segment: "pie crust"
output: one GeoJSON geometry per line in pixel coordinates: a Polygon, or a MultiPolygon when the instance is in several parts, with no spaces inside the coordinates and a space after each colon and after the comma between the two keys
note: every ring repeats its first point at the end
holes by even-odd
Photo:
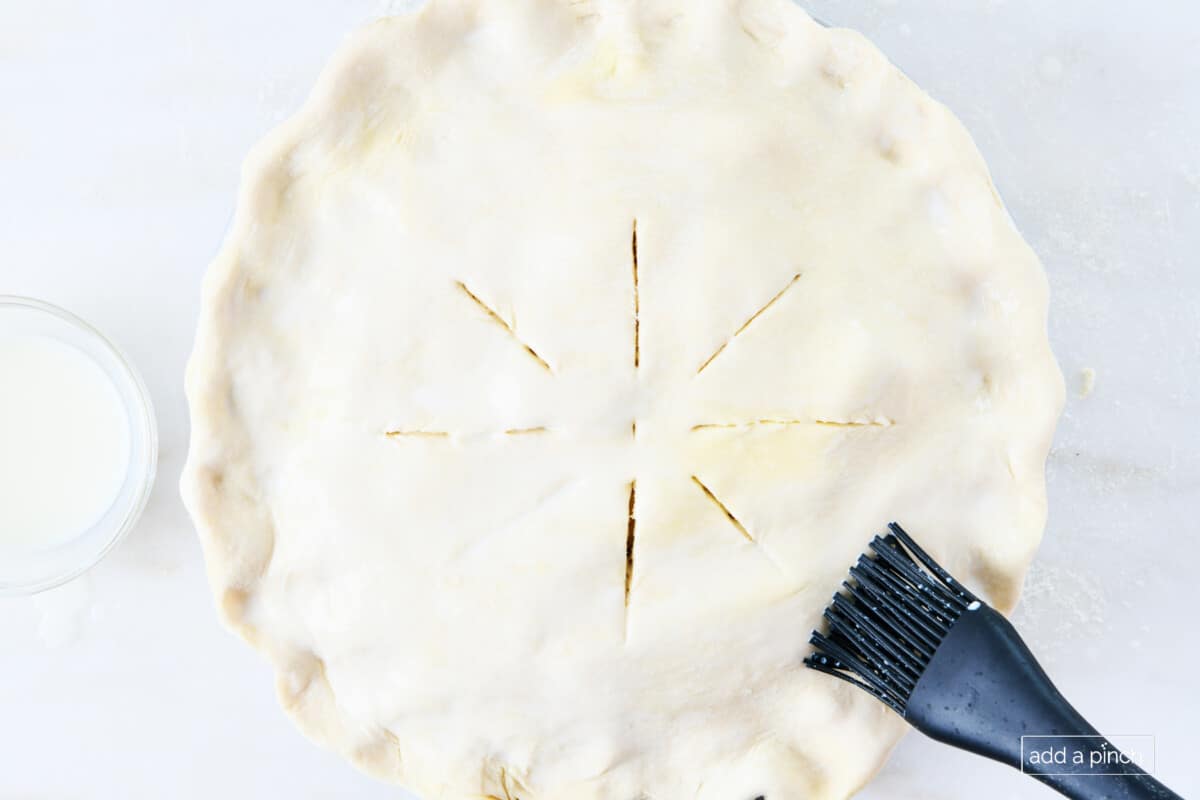
{"type": "Polygon", "coordinates": [[[873,531],[898,518],[958,576],[1002,609],[1011,609],[1045,523],[1044,461],[1064,391],[1046,336],[1047,285],[1040,264],[1010,222],[968,133],[855,32],[824,29],[786,0],[435,0],[420,12],[371,24],[340,51],[303,110],[258,147],[247,162],[236,222],[205,282],[203,309],[187,382],[194,434],[183,483],[223,619],[273,662],[283,704],[308,736],[427,798],[530,800],[790,800],[847,797],[870,778],[905,727],[884,705],[802,665],[808,633],[873,531]]]}

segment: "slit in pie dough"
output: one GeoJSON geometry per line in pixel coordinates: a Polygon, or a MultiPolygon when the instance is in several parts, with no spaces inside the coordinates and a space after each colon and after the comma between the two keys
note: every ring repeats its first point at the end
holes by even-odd
{"type": "Polygon", "coordinates": [[[194,435],[183,485],[224,619],[274,663],[282,702],[309,736],[429,798],[791,800],[846,797],[868,780],[904,727],[872,698],[802,667],[808,632],[870,534],[895,517],[919,533],[934,555],[1002,608],[1010,608],[1045,523],[1043,463],[1064,390],[1046,340],[1046,283],[1039,263],[1010,223],[967,132],[854,32],[822,29],[786,0],[435,0],[421,12],[372,24],[343,49],[300,114],[264,142],[249,160],[234,229],[205,282],[203,314],[187,379],[194,435]]]}

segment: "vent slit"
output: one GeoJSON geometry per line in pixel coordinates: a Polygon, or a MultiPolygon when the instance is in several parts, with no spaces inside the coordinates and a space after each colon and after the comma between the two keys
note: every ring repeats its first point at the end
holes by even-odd
{"type": "Polygon", "coordinates": [[[638,249],[637,222],[636,217],[633,222],[632,241],[632,266],[634,310],[633,314],[634,322],[634,368],[640,367],[640,295],[638,249]]]}
{"type": "Polygon", "coordinates": [[[715,495],[697,476],[692,475],[691,479],[701,490],[706,496],[725,516],[729,521],[748,542],[755,543],[755,539],[746,528],[735,516],[725,504],[719,499],[715,495]]]}
{"type": "Polygon", "coordinates": [[[704,423],[693,425],[691,431],[697,431],[744,428],[771,426],[816,426],[840,428],[883,428],[890,427],[896,423],[892,420],[887,418],[869,421],[855,421],[820,419],[807,420],[803,419],[773,419],[765,418],[744,422],[712,423],[704,423]]]}
{"type": "Polygon", "coordinates": [[[543,433],[547,432],[547,428],[543,426],[539,426],[537,427],[508,429],[503,432],[507,435],[512,436],[530,435],[543,433]]]}
{"type": "Polygon", "coordinates": [[[480,308],[494,322],[499,325],[534,359],[547,371],[553,373],[552,369],[548,362],[544,359],[528,344],[520,339],[511,325],[461,281],[455,281],[458,288],[480,308]]]}
{"type": "Polygon", "coordinates": [[[702,373],[726,348],[734,339],[745,331],[753,322],[770,308],[802,277],[798,272],[783,288],[752,315],[737,329],[733,335],[718,347],[716,351],[705,360],[697,370],[697,374],[702,373]]]}
{"type": "Polygon", "coordinates": [[[385,432],[385,436],[389,438],[442,438],[449,437],[450,433],[446,431],[411,429],[409,430],[390,430],[385,432]]]}
{"type": "Polygon", "coordinates": [[[817,419],[814,424],[827,427],[852,428],[867,428],[871,427],[884,428],[892,426],[896,423],[888,418],[866,421],[817,419]]]}
{"type": "Polygon", "coordinates": [[[636,535],[636,479],[630,483],[627,516],[626,558],[625,566],[624,597],[625,619],[624,617],[625,640],[628,641],[630,598],[634,571],[635,559],[636,535]]]}

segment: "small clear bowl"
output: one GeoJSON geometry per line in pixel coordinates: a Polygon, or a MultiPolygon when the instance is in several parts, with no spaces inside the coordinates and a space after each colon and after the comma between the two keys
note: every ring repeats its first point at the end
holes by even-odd
{"type": "Polygon", "coordinates": [[[69,541],[44,549],[21,553],[15,557],[0,558],[0,596],[32,594],[58,586],[82,574],[97,564],[134,527],[146,505],[156,474],[158,450],[157,428],[151,400],[142,379],[116,346],[89,324],[61,308],[30,298],[0,295],[0,335],[11,333],[49,337],[72,346],[86,354],[105,372],[120,396],[129,419],[131,452],[128,470],[119,492],[108,510],[88,529],[69,541]]]}

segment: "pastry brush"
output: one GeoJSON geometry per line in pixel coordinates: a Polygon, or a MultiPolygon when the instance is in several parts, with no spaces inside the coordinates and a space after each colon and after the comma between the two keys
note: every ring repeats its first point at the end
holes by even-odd
{"type": "Polygon", "coordinates": [[[817,651],[804,661],[809,667],[852,683],[883,702],[919,731],[936,740],[1016,767],[1073,800],[1179,800],[1179,796],[1142,770],[1099,733],[1060,694],[1013,627],[1001,614],[966,589],[914,542],[900,526],[892,522],[888,535],[876,536],[870,545],[871,553],[862,555],[824,613],[828,633],[814,632],[811,641],[817,651]],[[1038,755],[1059,751],[1062,759],[1038,755]]]}

